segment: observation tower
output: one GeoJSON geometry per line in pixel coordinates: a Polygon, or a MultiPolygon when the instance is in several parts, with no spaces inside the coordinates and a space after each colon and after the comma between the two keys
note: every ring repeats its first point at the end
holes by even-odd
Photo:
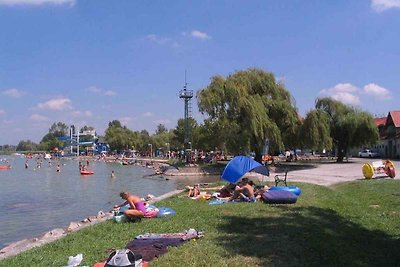
{"type": "Polygon", "coordinates": [[[184,123],[185,128],[184,137],[184,144],[185,152],[189,150],[190,152],[192,149],[192,141],[191,128],[191,124],[190,122],[192,105],[191,100],[193,97],[193,91],[191,90],[187,90],[186,73],[185,71],[185,83],[183,89],[184,90],[180,90],[179,95],[180,98],[184,100],[184,123]]]}

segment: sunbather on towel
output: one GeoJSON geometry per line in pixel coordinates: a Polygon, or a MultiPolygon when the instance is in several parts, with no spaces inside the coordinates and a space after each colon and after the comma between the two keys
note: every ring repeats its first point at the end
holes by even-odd
{"type": "Polygon", "coordinates": [[[253,187],[254,183],[247,178],[243,178],[239,183],[234,192],[233,193],[232,197],[229,199],[230,201],[243,198],[242,197],[242,194],[246,197],[250,199],[253,199],[254,197],[254,189],[253,187]]]}
{"type": "Polygon", "coordinates": [[[231,183],[221,188],[218,193],[217,198],[222,199],[230,199],[228,198],[232,197],[234,191],[236,187],[236,185],[235,183],[231,183]]]}
{"type": "Polygon", "coordinates": [[[125,202],[119,205],[115,205],[114,208],[119,208],[128,204],[129,204],[130,208],[124,211],[124,215],[133,220],[142,218],[145,215],[146,211],[145,202],[141,200],[141,198],[135,195],[133,195],[128,192],[121,192],[120,195],[122,199],[126,200],[125,202]]]}
{"type": "Polygon", "coordinates": [[[195,184],[194,187],[190,187],[189,190],[188,197],[197,197],[199,196],[201,192],[200,193],[200,188],[199,184],[195,184]]]}

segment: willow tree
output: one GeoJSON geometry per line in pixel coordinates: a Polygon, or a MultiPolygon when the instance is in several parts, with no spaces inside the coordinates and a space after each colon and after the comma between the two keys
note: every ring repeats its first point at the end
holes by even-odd
{"type": "Polygon", "coordinates": [[[227,147],[228,150],[236,154],[246,154],[254,150],[256,155],[255,159],[261,162],[262,150],[266,140],[268,139],[270,143],[270,149],[275,151],[280,150],[285,146],[291,146],[295,144],[296,140],[295,136],[300,123],[295,106],[294,101],[289,91],[285,89],[283,85],[277,82],[273,74],[259,69],[250,69],[242,71],[238,71],[226,78],[219,76],[215,76],[211,78],[211,82],[208,86],[197,93],[198,106],[201,113],[208,115],[211,120],[217,125],[218,130],[215,134],[220,136],[224,136],[225,144],[221,144],[220,147],[227,147]]]}
{"type": "Polygon", "coordinates": [[[332,139],[330,135],[330,128],[329,117],[327,113],[322,110],[316,109],[308,112],[302,124],[300,132],[302,146],[314,150],[321,151],[325,149],[330,150],[332,147],[332,139]]]}
{"type": "Polygon", "coordinates": [[[379,137],[378,129],[375,124],[372,115],[367,112],[361,111],[351,106],[346,105],[330,98],[322,98],[316,100],[316,111],[310,112],[305,121],[308,121],[309,125],[313,125],[308,133],[309,140],[312,142],[322,144],[328,144],[332,141],[337,151],[337,161],[341,163],[350,148],[374,144],[378,141],[379,137]],[[320,129],[319,135],[314,133],[315,128],[320,129]],[[315,116],[315,114],[319,114],[319,116],[315,116]],[[329,132],[325,129],[329,129],[329,132]]]}

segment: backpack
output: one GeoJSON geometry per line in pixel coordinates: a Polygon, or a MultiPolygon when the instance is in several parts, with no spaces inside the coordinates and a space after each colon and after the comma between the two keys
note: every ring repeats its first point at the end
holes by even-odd
{"type": "Polygon", "coordinates": [[[142,260],[142,256],[139,254],[134,254],[131,250],[127,249],[120,249],[122,250],[117,250],[111,253],[108,258],[106,262],[105,267],[142,267],[143,262],[142,260]]]}

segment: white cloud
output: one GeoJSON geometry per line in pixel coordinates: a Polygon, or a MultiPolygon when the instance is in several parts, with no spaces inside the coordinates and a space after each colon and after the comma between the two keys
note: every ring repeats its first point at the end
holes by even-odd
{"type": "Polygon", "coordinates": [[[331,88],[325,89],[322,90],[321,93],[332,94],[334,94],[340,92],[354,93],[358,91],[358,88],[350,83],[340,83],[331,88]]]}
{"type": "Polygon", "coordinates": [[[17,98],[18,98],[24,95],[26,93],[17,89],[13,88],[12,89],[6,90],[1,93],[3,94],[10,97],[17,98]]]}
{"type": "Polygon", "coordinates": [[[153,115],[153,113],[149,112],[145,112],[144,114],[143,112],[143,117],[152,117],[153,115]]]}
{"type": "Polygon", "coordinates": [[[331,88],[321,90],[320,94],[323,95],[328,96],[343,103],[353,105],[357,105],[360,103],[360,99],[358,95],[359,89],[355,86],[349,83],[340,83],[331,88]]]}
{"type": "Polygon", "coordinates": [[[400,8],[400,0],[372,0],[371,3],[371,8],[377,12],[382,12],[389,9],[394,8],[400,8]]]}
{"type": "Polygon", "coordinates": [[[373,83],[371,83],[366,85],[365,85],[363,89],[364,93],[365,93],[374,97],[375,97],[379,98],[377,99],[388,100],[392,98],[391,94],[389,90],[378,85],[373,83]]]}
{"type": "Polygon", "coordinates": [[[74,5],[76,1],[74,0],[0,0],[0,5],[11,5],[9,6],[16,5],[33,5],[37,6],[47,4],[62,5],[66,4],[65,5],[73,6],[74,5]]]}
{"type": "Polygon", "coordinates": [[[62,111],[60,110],[72,109],[71,102],[71,100],[67,98],[55,98],[57,99],[53,99],[46,101],[48,102],[40,103],[38,104],[37,108],[41,109],[58,110],[62,111]]]}
{"type": "Polygon", "coordinates": [[[116,92],[109,90],[105,91],[104,90],[104,95],[108,96],[112,96],[116,95],[116,92]]]}
{"type": "Polygon", "coordinates": [[[31,115],[29,119],[33,121],[40,122],[48,121],[49,119],[46,117],[38,114],[34,114],[32,115],[31,115]]]}
{"type": "Polygon", "coordinates": [[[122,123],[121,124],[126,126],[128,123],[132,121],[132,118],[130,117],[123,117],[118,120],[122,123]]]}
{"type": "Polygon", "coordinates": [[[146,36],[146,39],[159,45],[165,45],[170,46],[174,48],[178,48],[180,47],[179,43],[170,38],[165,37],[161,37],[155,34],[150,34],[146,36]]]}
{"type": "Polygon", "coordinates": [[[147,39],[158,44],[163,45],[168,43],[172,41],[171,40],[170,38],[161,37],[157,35],[153,34],[150,34],[146,36],[146,40],[147,39]]]}
{"type": "Polygon", "coordinates": [[[353,105],[358,105],[360,102],[360,100],[359,96],[346,92],[339,92],[334,95],[332,95],[332,98],[343,103],[353,105]]]}
{"type": "Polygon", "coordinates": [[[106,90],[96,86],[89,86],[91,87],[87,88],[87,91],[100,95],[109,96],[115,96],[117,93],[114,91],[110,90],[106,90]]]}
{"type": "Polygon", "coordinates": [[[211,35],[210,37],[207,33],[196,30],[193,30],[190,34],[191,37],[203,40],[206,40],[211,39],[211,35]]]}
{"type": "Polygon", "coordinates": [[[70,113],[70,114],[75,117],[91,117],[93,115],[91,111],[83,111],[75,110],[70,113]]]}

